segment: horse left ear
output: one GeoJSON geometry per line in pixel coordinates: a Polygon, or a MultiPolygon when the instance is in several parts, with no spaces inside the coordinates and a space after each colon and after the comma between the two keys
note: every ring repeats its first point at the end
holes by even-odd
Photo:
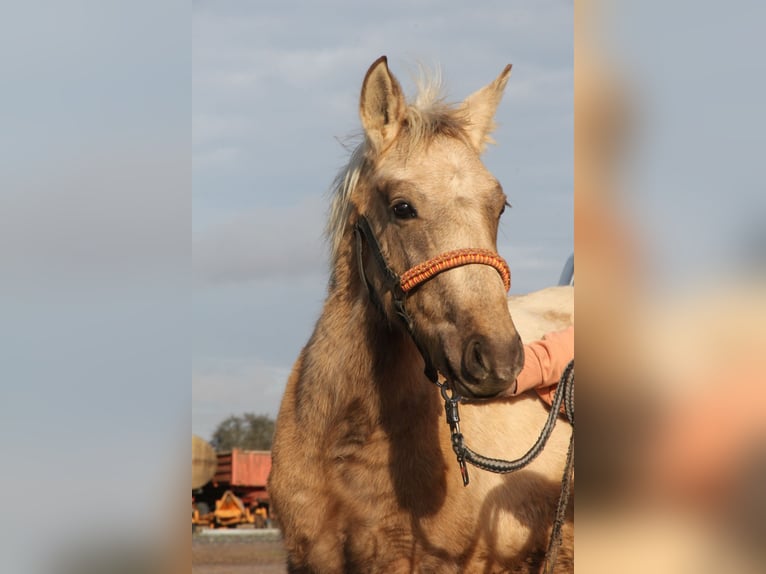
{"type": "Polygon", "coordinates": [[[512,64],[508,64],[494,81],[466,98],[461,106],[467,116],[468,122],[468,133],[470,140],[477,152],[482,153],[488,143],[494,143],[489,134],[495,129],[494,116],[511,73],[512,64]]]}
{"type": "Polygon", "coordinates": [[[365,132],[376,152],[380,153],[392,143],[399,131],[406,112],[406,104],[401,87],[397,80],[388,69],[386,56],[382,56],[371,65],[365,77],[362,88],[360,102],[360,115],[365,132]]]}

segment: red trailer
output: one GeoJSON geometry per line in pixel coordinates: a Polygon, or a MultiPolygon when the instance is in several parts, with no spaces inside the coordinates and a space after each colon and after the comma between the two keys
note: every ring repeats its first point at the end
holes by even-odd
{"type": "Polygon", "coordinates": [[[271,451],[246,451],[235,449],[230,452],[217,453],[217,470],[211,482],[220,485],[224,485],[232,491],[248,505],[258,501],[268,501],[268,495],[266,491],[267,480],[271,469],[271,451]]]}
{"type": "Polygon", "coordinates": [[[253,524],[257,527],[270,526],[269,499],[266,486],[271,467],[271,455],[269,451],[248,451],[235,449],[229,452],[217,453],[216,471],[212,479],[201,488],[193,493],[194,499],[201,524],[206,522],[212,526],[235,526],[241,524],[253,524]]]}

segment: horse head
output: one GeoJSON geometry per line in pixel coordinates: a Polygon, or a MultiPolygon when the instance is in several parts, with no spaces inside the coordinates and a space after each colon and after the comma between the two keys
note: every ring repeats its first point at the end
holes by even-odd
{"type": "Polygon", "coordinates": [[[384,56],[369,68],[361,89],[360,114],[366,139],[355,155],[356,168],[345,173],[348,211],[340,216],[344,229],[356,225],[358,250],[359,274],[391,325],[402,325],[402,317],[425,358],[449,380],[454,391],[468,398],[488,398],[513,387],[524,360],[523,346],[507,307],[506,294],[510,280],[505,262],[497,255],[496,242],[499,220],[508,201],[502,187],[479,159],[494,126],[493,117],[510,74],[510,65],[492,82],[456,106],[449,106],[436,96],[422,96],[409,105],[396,78],[390,72],[384,56]],[[426,276],[403,288],[395,282],[420,265],[426,276]],[[467,255],[463,263],[443,262],[457,253],[467,255]]]}

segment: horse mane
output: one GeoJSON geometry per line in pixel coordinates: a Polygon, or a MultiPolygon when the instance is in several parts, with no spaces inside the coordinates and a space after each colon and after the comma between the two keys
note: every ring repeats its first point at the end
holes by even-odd
{"type": "MultiPolygon", "coordinates": [[[[438,71],[428,71],[421,67],[419,76],[415,79],[417,90],[414,100],[408,101],[403,125],[398,137],[398,145],[405,145],[408,150],[427,145],[438,136],[457,138],[467,141],[468,116],[460,106],[447,103],[444,96],[441,76],[438,71]]],[[[362,141],[353,148],[347,165],[342,168],[334,179],[331,189],[332,198],[328,222],[325,233],[331,248],[331,263],[333,267],[338,258],[342,238],[345,233],[351,211],[351,197],[363,175],[373,168],[375,161],[375,152],[367,139],[362,136],[362,141]]]]}

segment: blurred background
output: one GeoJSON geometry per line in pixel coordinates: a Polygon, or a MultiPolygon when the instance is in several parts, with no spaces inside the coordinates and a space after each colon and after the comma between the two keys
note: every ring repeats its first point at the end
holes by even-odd
{"type": "Polygon", "coordinates": [[[753,1],[703,6],[686,2],[576,3],[575,22],[575,250],[577,265],[578,448],[577,571],[590,572],[762,572],[766,563],[762,542],[766,533],[766,389],[765,380],[766,304],[763,231],[766,220],[766,197],[759,158],[766,146],[762,37],[757,21],[764,8],[753,1]]]}
{"type": "Polygon", "coordinates": [[[4,5],[0,19],[0,254],[0,448],[0,497],[3,519],[0,523],[0,570],[13,573],[134,571],[157,564],[158,545],[167,543],[179,516],[188,516],[189,350],[191,346],[190,244],[191,62],[188,6],[179,2],[33,2],[4,5]]]}

